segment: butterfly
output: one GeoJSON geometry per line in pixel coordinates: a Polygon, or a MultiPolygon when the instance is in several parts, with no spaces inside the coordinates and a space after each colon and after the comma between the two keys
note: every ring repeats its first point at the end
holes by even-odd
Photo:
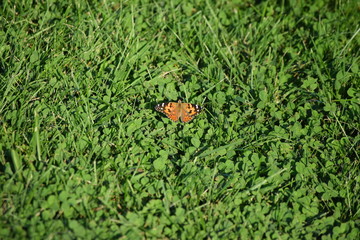
{"type": "Polygon", "coordinates": [[[190,121],[204,109],[202,107],[195,104],[186,103],[182,103],[180,99],[178,102],[174,102],[162,103],[155,106],[155,110],[163,113],[170,119],[175,122],[180,118],[182,122],[186,123],[190,121]]]}

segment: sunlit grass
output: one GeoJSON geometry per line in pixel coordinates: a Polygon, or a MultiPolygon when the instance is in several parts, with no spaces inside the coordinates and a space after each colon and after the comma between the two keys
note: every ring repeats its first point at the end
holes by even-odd
{"type": "Polygon", "coordinates": [[[293,2],[282,4],[269,1],[255,4],[251,1],[208,1],[196,3],[172,0],[168,2],[137,1],[116,3],[102,2],[75,5],[61,2],[21,3],[4,1],[1,9],[0,114],[1,198],[2,202],[0,239],[46,238],[65,239],[82,238],[111,239],[126,236],[130,239],[152,238],[185,239],[193,238],[260,239],[355,239],[359,234],[359,150],[360,108],[358,4],[353,1],[330,3],[319,1],[313,4],[293,2]],[[188,124],[172,122],[153,108],[159,103],[179,100],[203,106],[205,110],[188,124]]]}

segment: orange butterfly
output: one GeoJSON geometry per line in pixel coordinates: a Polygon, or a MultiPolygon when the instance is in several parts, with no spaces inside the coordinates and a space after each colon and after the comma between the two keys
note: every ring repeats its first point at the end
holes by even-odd
{"type": "Polygon", "coordinates": [[[156,110],[163,113],[170,119],[175,122],[181,117],[181,121],[186,123],[190,121],[204,109],[202,107],[195,104],[186,103],[182,103],[180,99],[177,103],[173,102],[163,103],[156,105],[155,110],[156,110]]]}

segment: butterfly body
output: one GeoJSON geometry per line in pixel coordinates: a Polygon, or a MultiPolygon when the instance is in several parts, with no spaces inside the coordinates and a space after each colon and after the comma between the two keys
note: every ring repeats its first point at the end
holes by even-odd
{"type": "Polygon", "coordinates": [[[163,103],[156,105],[155,110],[156,110],[163,113],[170,119],[175,122],[179,120],[179,117],[183,123],[184,121],[185,123],[190,121],[197,115],[201,112],[203,108],[202,107],[195,104],[186,103],[182,103],[180,99],[178,102],[173,102],[163,103]]]}

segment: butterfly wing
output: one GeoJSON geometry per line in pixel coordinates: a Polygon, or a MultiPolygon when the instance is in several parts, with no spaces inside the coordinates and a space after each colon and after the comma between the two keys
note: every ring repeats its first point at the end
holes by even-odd
{"type": "Polygon", "coordinates": [[[168,103],[162,103],[155,106],[155,110],[156,110],[163,113],[170,119],[175,122],[178,121],[178,120],[180,116],[180,109],[178,105],[180,103],[170,102],[168,103]]]}
{"type": "Polygon", "coordinates": [[[181,121],[186,123],[190,121],[204,109],[202,107],[195,104],[186,103],[182,103],[181,110],[181,121]]]}

